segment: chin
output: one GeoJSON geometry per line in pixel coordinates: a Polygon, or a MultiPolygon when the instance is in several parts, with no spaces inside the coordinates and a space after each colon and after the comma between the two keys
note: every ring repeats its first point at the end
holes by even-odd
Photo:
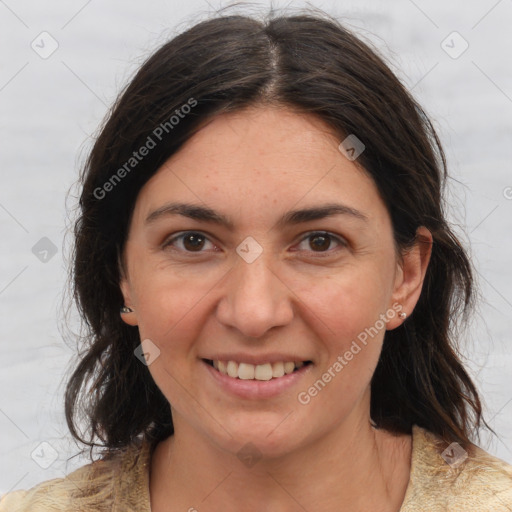
{"type": "Polygon", "coordinates": [[[236,436],[235,440],[230,440],[228,450],[244,463],[249,459],[249,466],[251,461],[278,459],[288,455],[296,449],[298,445],[288,438],[283,440],[269,440],[266,434],[262,433],[261,436],[252,434],[248,436],[236,436]]]}
{"type": "Polygon", "coordinates": [[[290,430],[290,425],[286,425],[287,421],[282,419],[287,416],[280,414],[278,422],[273,415],[272,421],[264,421],[260,420],[256,422],[252,419],[245,421],[237,421],[236,428],[233,424],[225,426],[227,431],[221,430],[221,437],[215,440],[221,448],[235,455],[239,458],[249,457],[270,459],[279,458],[292,452],[301,446],[304,441],[304,430],[297,432],[290,430]],[[233,436],[231,438],[227,432],[228,432],[233,436]]]}

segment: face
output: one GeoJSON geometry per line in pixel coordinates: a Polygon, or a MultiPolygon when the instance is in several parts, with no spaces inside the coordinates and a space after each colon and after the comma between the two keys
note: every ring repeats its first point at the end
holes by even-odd
{"type": "Polygon", "coordinates": [[[187,431],[219,448],[235,452],[250,441],[267,455],[288,453],[333,432],[348,422],[369,417],[369,385],[381,351],[384,332],[401,324],[398,311],[412,312],[421,287],[423,262],[414,250],[401,262],[394,245],[390,217],[372,179],[339,151],[340,140],[318,119],[279,108],[251,108],[240,112],[219,115],[190,139],[143,187],[136,201],[125,251],[126,270],[121,285],[125,301],[135,312],[122,317],[128,324],[137,325],[148,352],[156,356],[147,369],[171,405],[176,434],[187,431]]]}

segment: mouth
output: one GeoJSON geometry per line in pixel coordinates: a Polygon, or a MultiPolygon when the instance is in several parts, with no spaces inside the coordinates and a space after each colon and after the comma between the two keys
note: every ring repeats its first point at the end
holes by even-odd
{"type": "Polygon", "coordinates": [[[204,362],[216,370],[220,373],[233,379],[245,380],[266,381],[275,380],[298,371],[303,367],[311,365],[313,361],[287,361],[261,364],[255,365],[247,363],[232,361],[226,361],[203,359],[204,362]]]}

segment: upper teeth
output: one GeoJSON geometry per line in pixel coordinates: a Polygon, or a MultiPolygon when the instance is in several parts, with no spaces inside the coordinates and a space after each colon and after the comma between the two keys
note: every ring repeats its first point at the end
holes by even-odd
{"type": "Polygon", "coordinates": [[[238,363],[234,361],[224,361],[214,360],[213,365],[219,372],[230,377],[248,380],[252,379],[266,381],[283,376],[283,375],[292,373],[295,369],[303,366],[304,362],[285,362],[267,363],[258,365],[254,365],[246,363],[238,363]]]}

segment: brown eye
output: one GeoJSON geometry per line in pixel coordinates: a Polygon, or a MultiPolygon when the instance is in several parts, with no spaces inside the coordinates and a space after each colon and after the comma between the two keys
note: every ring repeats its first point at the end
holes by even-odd
{"type": "Polygon", "coordinates": [[[320,234],[316,234],[309,237],[310,243],[311,248],[315,251],[323,251],[329,248],[331,242],[331,238],[327,235],[320,234]]]}
{"type": "Polygon", "coordinates": [[[190,253],[195,252],[197,253],[204,252],[203,249],[207,243],[208,243],[215,247],[208,239],[206,236],[201,233],[195,232],[186,232],[172,238],[163,244],[162,248],[166,249],[169,245],[174,249],[181,251],[190,253]]]}
{"type": "Polygon", "coordinates": [[[191,251],[200,250],[204,246],[205,238],[204,236],[196,233],[192,233],[184,236],[183,239],[183,244],[186,249],[191,251]]]}
{"type": "Polygon", "coordinates": [[[329,253],[334,251],[329,250],[334,243],[342,247],[346,247],[347,243],[339,237],[329,233],[325,232],[318,232],[314,233],[311,233],[305,237],[304,237],[299,245],[299,250],[312,251],[318,253],[329,253]],[[307,247],[300,248],[300,245],[304,246],[306,241],[308,242],[307,247]]]}

